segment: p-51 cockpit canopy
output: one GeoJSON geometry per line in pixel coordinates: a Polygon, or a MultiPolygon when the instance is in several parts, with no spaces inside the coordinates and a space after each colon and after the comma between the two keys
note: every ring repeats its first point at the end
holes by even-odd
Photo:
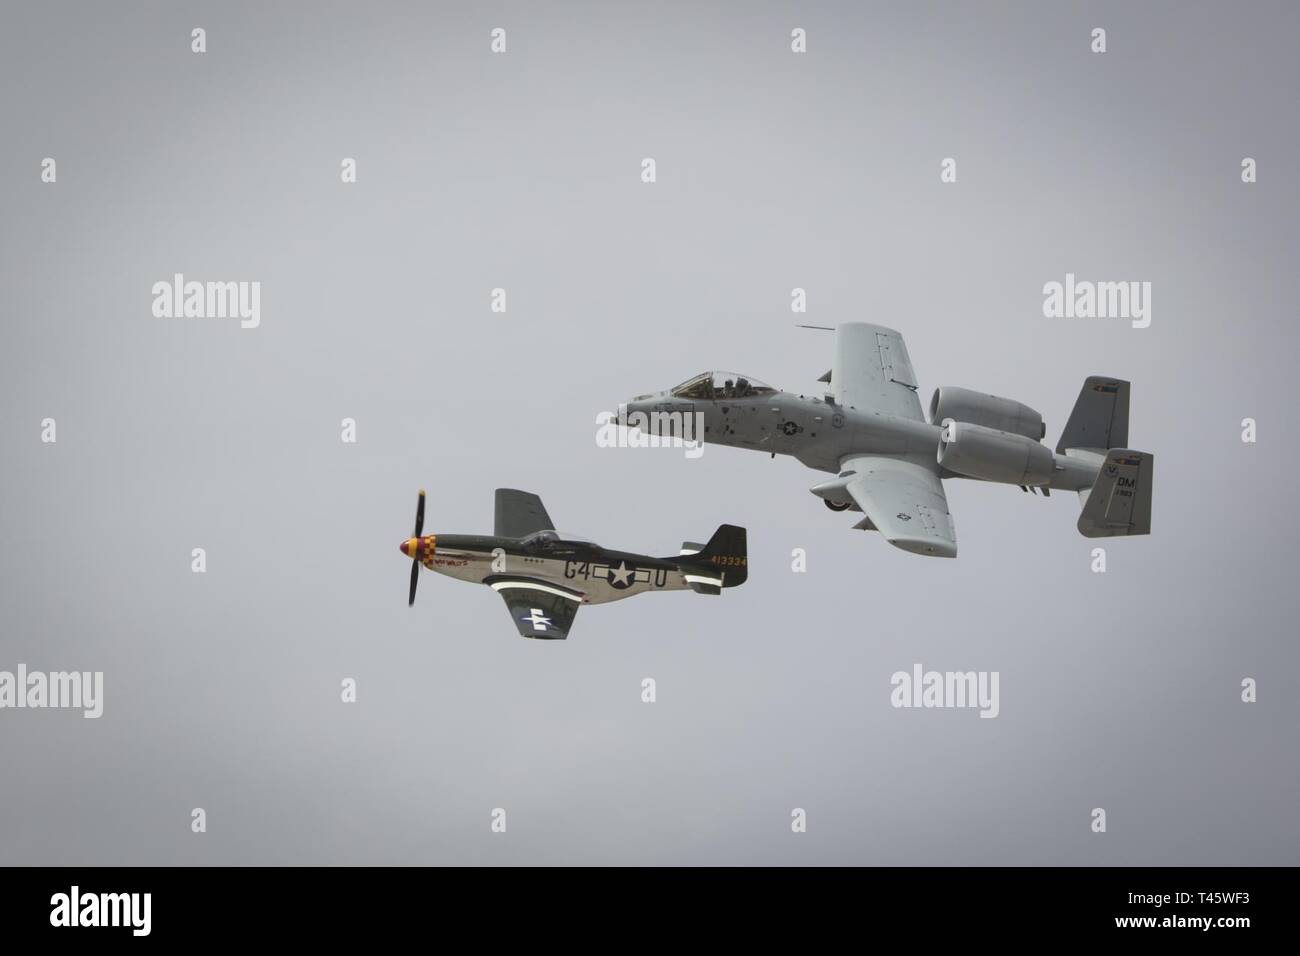
{"type": "Polygon", "coordinates": [[[545,550],[564,543],[579,543],[589,545],[596,545],[593,541],[581,536],[565,533],[550,529],[545,529],[534,532],[524,537],[521,542],[524,549],[534,551],[545,550]]]}
{"type": "Polygon", "coordinates": [[[776,389],[751,377],[730,372],[714,371],[701,373],[671,390],[672,395],[679,398],[704,400],[735,399],[758,396],[774,393],[776,389]]]}

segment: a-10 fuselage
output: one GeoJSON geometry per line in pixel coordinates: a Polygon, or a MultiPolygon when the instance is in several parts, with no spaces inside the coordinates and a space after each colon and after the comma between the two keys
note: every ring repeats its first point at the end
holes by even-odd
{"type": "Polygon", "coordinates": [[[633,553],[609,550],[589,541],[566,540],[554,532],[541,532],[524,539],[479,535],[435,534],[411,540],[419,543],[416,557],[426,569],[461,580],[490,585],[497,579],[525,578],[544,582],[581,597],[583,603],[605,603],[652,591],[689,590],[688,572],[698,580],[701,571],[683,567],[671,559],[660,559],[633,553]]]}
{"type": "MultiPolygon", "coordinates": [[[[831,473],[840,473],[844,459],[856,455],[874,455],[906,459],[923,465],[943,478],[963,476],[940,467],[937,462],[943,426],[882,412],[847,407],[822,399],[762,387],[753,394],[708,399],[680,397],[669,390],[636,397],[622,405],[618,421],[649,432],[793,457],[809,468],[831,473]]],[[[1049,489],[1074,490],[1093,486],[1101,459],[1056,455],[1049,489]]]]}

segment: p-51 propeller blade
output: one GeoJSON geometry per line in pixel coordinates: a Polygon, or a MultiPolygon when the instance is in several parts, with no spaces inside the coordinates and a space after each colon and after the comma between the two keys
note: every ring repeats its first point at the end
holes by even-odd
{"type": "MultiPolygon", "coordinates": [[[[411,552],[412,558],[412,564],[410,577],[408,606],[413,606],[415,598],[420,567],[420,562],[418,558],[418,552],[413,548],[411,552]]],[[[425,492],[422,488],[419,492],[413,539],[419,539],[422,533],[424,517],[425,497],[425,492]]]]}

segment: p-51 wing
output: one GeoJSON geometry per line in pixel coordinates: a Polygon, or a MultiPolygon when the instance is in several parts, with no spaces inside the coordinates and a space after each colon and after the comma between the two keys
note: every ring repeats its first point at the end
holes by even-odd
{"type": "Polygon", "coordinates": [[[871,456],[853,456],[842,461],[842,471],[853,471],[844,488],[876,529],[892,544],[904,550],[927,556],[955,557],[957,553],[955,533],[942,484],[937,474],[924,465],[903,459],[871,456]]]}
{"type": "Polygon", "coordinates": [[[495,511],[494,534],[499,537],[522,538],[539,530],[553,530],[554,526],[541,500],[537,495],[519,490],[502,488],[495,491],[495,511]]]}
{"type": "Polygon", "coordinates": [[[502,577],[485,582],[502,596],[521,636],[534,639],[566,640],[582,598],[581,594],[547,583],[527,579],[502,577]]]}

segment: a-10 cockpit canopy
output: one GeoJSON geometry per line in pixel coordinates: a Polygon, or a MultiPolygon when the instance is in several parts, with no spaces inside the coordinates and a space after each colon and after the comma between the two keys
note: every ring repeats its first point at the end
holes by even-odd
{"type": "Polygon", "coordinates": [[[750,377],[731,372],[716,371],[701,373],[671,390],[672,396],[680,398],[709,400],[746,398],[774,393],[777,389],[750,377]]]}

